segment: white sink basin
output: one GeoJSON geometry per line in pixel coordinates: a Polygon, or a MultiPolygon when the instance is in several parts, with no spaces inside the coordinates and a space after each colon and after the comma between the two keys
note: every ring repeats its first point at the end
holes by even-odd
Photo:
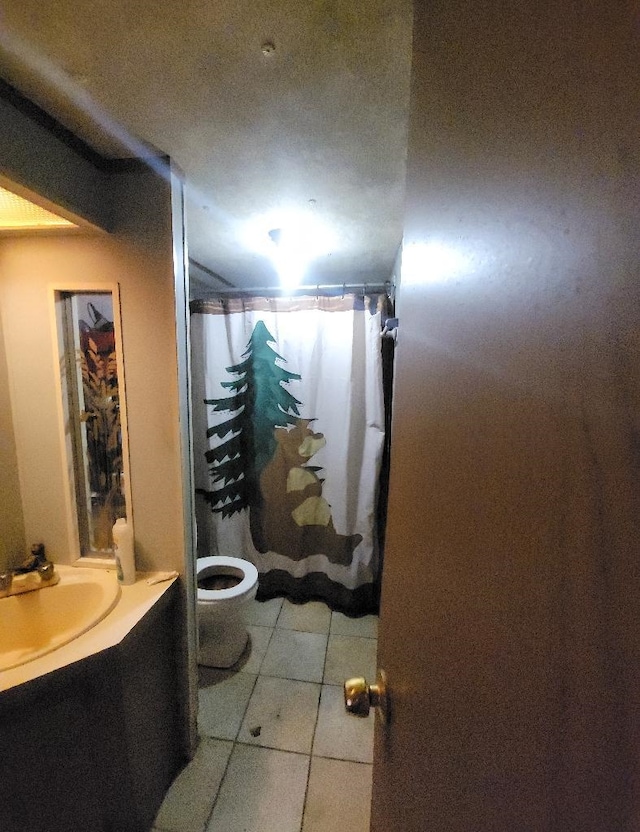
{"type": "Polygon", "coordinates": [[[54,586],[0,599],[0,671],[7,670],[44,655],[71,641],[94,626],[114,608],[120,595],[120,588],[114,571],[73,567],[56,565],[55,569],[61,580],[54,586]]]}

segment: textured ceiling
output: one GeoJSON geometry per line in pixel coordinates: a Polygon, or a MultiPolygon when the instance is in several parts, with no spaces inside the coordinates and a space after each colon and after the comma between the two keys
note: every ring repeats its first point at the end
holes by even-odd
{"type": "MultiPolygon", "coordinates": [[[[276,273],[268,255],[273,245],[266,232],[296,219],[328,233],[305,277],[307,283],[371,282],[388,279],[401,238],[411,46],[411,0],[329,0],[248,2],[185,0],[179,3],[122,0],[3,0],[0,16],[0,75],[102,153],[118,157],[139,153],[138,139],[171,156],[186,173],[189,257],[234,285],[249,287],[277,284],[276,273]]],[[[192,276],[206,283],[206,273],[195,267],[192,276]]]]}

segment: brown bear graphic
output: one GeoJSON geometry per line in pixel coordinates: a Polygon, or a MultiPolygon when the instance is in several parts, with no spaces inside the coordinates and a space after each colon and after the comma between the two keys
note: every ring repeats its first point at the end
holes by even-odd
{"type": "Polygon", "coordinates": [[[337,533],[334,527],[329,504],[322,496],[322,483],[313,469],[304,466],[318,450],[327,443],[322,433],[313,433],[309,426],[313,420],[297,419],[293,428],[276,428],[273,432],[278,444],[273,456],[260,475],[262,503],[259,509],[259,519],[262,531],[261,542],[267,550],[276,552],[297,561],[310,555],[323,554],[334,564],[351,565],[354,550],[363,538],[358,534],[348,536],[337,533]]]}

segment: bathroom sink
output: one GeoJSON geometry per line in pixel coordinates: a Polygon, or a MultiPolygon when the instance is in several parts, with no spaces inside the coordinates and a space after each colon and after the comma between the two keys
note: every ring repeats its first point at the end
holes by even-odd
{"type": "Polygon", "coordinates": [[[94,626],[114,608],[120,595],[120,588],[114,571],[55,565],[61,580],[56,585],[0,599],[0,671],[7,670],[44,655],[71,641],[94,626]]]}

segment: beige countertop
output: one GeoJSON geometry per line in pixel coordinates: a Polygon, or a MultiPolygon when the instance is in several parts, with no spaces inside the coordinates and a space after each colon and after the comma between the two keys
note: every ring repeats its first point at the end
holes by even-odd
{"type": "Polygon", "coordinates": [[[117,604],[111,612],[94,626],[71,641],[44,655],[13,668],[0,672],[0,691],[4,691],[86,658],[120,643],[123,639],[176,581],[177,577],[150,585],[146,581],[164,573],[138,573],[136,581],[133,585],[120,587],[121,594],[117,604]]]}

